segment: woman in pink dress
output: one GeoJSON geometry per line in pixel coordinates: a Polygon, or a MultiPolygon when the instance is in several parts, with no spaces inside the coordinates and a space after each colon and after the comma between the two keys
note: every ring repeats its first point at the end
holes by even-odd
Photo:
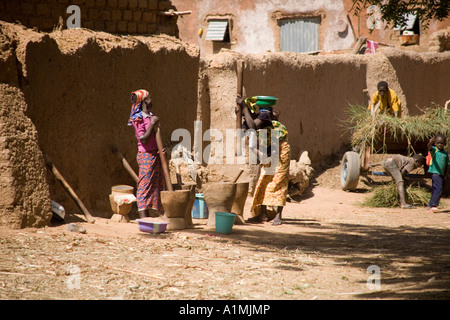
{"type": "Polygon", "coordinates": [[[164,190],[164,178],[162,170],[161,161],[158,151],[155,132],[155,125],[159,125],[159,118],[149,111],[152,107],[152,100],[148,91],[140,89],[131,94],[131,98],[132,104],[130,117],[128,123],[128,127],[133,125],[138,145],[138,153],[136,158],[139,166],[139,180],[137,184],[137,192],[136,196],[139,215],[142,218],[149,216],[148,209],[155,209],[160,215],[164,215],[164,211],[161,203],[160,192],[164,190]]]}

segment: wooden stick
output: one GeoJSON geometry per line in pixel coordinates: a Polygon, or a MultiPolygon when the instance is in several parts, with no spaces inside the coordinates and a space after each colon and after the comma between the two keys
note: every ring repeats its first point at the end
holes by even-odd
{"type": "Polygon", "coordinates": [[[354,29],[353,26],[352,22],[348,14],[347,15],[347,19],[353,34],[354,39],[355,43],[357,41],[357,37],[354,29]]]}
{"type": "Polygon", "coordinates": [[[155,128],[156,132],[156,140],[161,160],[161,163],[163,171],[166,184],[166,187],[168,191],[173,191],[173,187],[171,182],[169,170],[164,151],[164,148],[161,135],[161,131],[159,125],[155,128]]]}
{"type": "MultiPolygon", "coordinates": [[[[236,66],[237,72],[237,94],[241,96],[242,98],[243,90],[243,69],[244,61],[245,60],[239,59],[236,66]]],[[[242,123],[242,111],[240,106],[238,106],[238,111],[236,114],[236,128],[237,130],[241,129],[242,123]]],[[[241,140],[239,135],[237,135],[236,140],[236,148],[235,152],[236,156],[241,156],[242,151],[241,148],[241,140]]]]}
{"type": "Polygon", "coordinates": [[[365,37],[359,37],[352,51],[353,54],[358,54],[361,49],[361,48],[366,42],[367,38],[365,37]]]}
{"type": "Polygon", "coordinates": [[[183,182],[182,184],[182,180],[180,168],[179,162],[178,164],[177,162],[175,163],[174,164],[176,168],[176,172],[177,184],[180,186],[182,186],[183,182]]]}
{"type": "Polygon", "coordinates": [[[60,182],[66,191],[70,196],[81,211],[82,211],[86,218],[88,223],[93,223],[96,221],[95,220],[82,202],[64,178],[53,164],[47,156],[45,156],[45,160],[46,164],[54,175],[56,179],[60,182]]]}
{"type": "Polygon", "coordinates": [[[10,272],[0,271],[0,274],[10,275],[27,276],[40,276],[43,274],[27,274],[14,272],[10,272]]]}
{"type": "Polygon", "coordinates": [[[239,169],[239,173],[237,175],[233,180],[232,183],[236,183],[239,178],[243,172],[244,171],[243,169],[239,169]]]}
{"type": "Polygon", "coordinates": [[[392,45],[383,43],[377,42],[379,45],[384,46],[391,47],[395,47],[392,45]]]}
{"type": "Polygon", "coordinates": [[[163,15],[170,16],[191,14],[192,12],[192,10],[180,11],[175,11],[172,9],[171,9],[168,11],[161,12],[158,14],[163,15]]]}
{"type": "Polygon", "coordinates": [[[111,151],[118,156],[119,159],[122,164],[127,171],[135,181],[137,183],[139,180],[138,176],[127,161],[123,156],[117,147],[113,144],[111,146],[111,151]]]}
{"type": "Polygon", "coordinates": [[[315,55],[322,52],[322,50],[314,50],[316,51],[302,52],[301,53],[301,54],[308,55],[315,55]]]}

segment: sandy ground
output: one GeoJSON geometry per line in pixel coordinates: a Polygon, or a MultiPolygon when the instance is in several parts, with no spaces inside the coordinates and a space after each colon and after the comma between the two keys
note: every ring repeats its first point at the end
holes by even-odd
{"type": "MultiPolygon", "coordinates": [[[[231,235],[218,234],[201,219],[194,219],[195,228],[152,235],[140,232],[136,221],[121,223],[99,217],[94,224],[87,224],[81,214],[69,214],[65,223],[38,229],[12,230],[0,227],[0,299],[37,299],[138,300],[142,299],[163,300],[292,300],[433,299],[450,299],[450,210],[432,214],[421,208],[411,210],[374,208],[363,208],[357,204],[369,195],[363,187],[355,192],[345,192],[336,187],[339,175],[337,166],[315,179],[308,191],[284,208],[284,225],[272,226],[270,222],[250,225],[235,225],[231,235]],[[86,229],[86,235],[68,231],[68,222],[74,222],[86,229]]],[[[247,213],[252,199],[248,197],[246,205],[247,213]]]]}

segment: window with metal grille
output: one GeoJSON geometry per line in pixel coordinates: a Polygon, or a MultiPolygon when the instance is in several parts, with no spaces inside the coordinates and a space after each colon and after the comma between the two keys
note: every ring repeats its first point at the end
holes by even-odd
{"type": "Polygon", "coordinates": [[[226,42],[230,42],[229,21],[227,20],[210,20],[209,23],[207,32],[206,36],[206,40],[217,41],[226,42]]]}
{"type": "Polygon", "coordinates": [[[279,21],[280,29],[280,51],[288,51],[301,53],[302,52],[309,52],[318,51],[320,48],[319,42],[320,28],[320,24],[321,20],[320,17],[310,17],[306,18],[284,19],[279,21]]]}

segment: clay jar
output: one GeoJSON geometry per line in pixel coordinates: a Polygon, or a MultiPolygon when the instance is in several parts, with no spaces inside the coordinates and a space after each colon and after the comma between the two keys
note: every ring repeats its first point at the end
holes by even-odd
{"type": "Polygon", "coordinates": [[[166,230],[175,230],[184,229],[188,227],[185,216],[186,216],[186,208],[191,200],[191,190],[177,190],[173,191],[161,191],[161,202],[165,212],[164,215],[164,219],[168,221],[169,223],[166,230]]]}
{"type": "Polygon", "coordinates": [[[236,185],[236,192],[235,199],[234,199],[231,211],[232,213],[236,214],[235,224],[241,225],[245,223],[243,214],[246,200],[248,195],[249,186],[249,182],[237,182],[236,185]]]}
{"type": "Polygon", "coordinates": [[[220,212],[231,213],[232,208],[236,193],[236,189],[237,185],[235,183],[218,182],[214,183],[209,183],[205,184],[202,188],[205,201],[208,207],[208,226],[215,226],[215,213],[220,212]]]}
{"type": "Polygon", "coordinates": [[[119,222],[129,222],[130,220],[128,215],[132,207],[132,203],[125,203],[119,206],[114,200],[114,196],[118,195],[129,194],[133,194],[134,187],[126,185],[116,185],[111,188],[111,193],[109,197],[111,208],[113,212],[111,219],[116,220],[119,222]]]}

